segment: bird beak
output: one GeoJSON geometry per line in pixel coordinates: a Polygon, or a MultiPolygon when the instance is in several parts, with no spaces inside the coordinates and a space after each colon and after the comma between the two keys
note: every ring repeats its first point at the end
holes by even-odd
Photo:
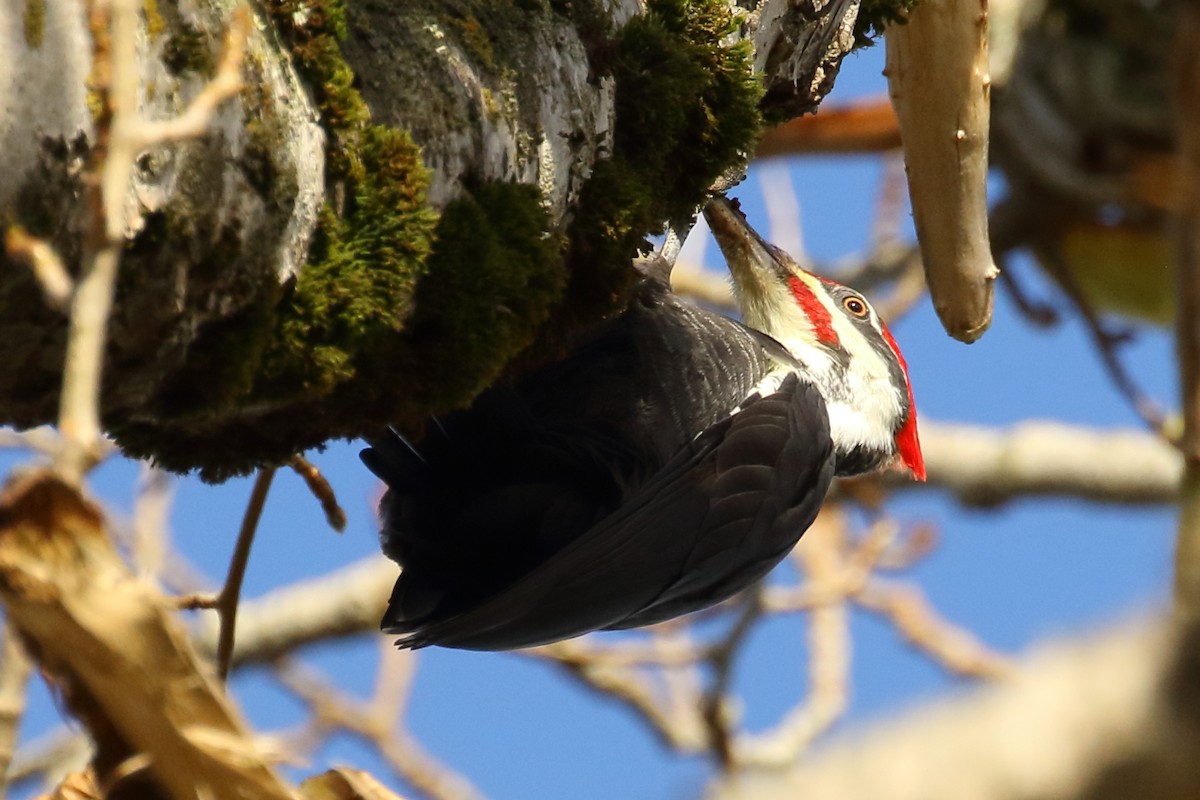
{"type": "Polygon", "coordinates": [[[716,240],[727,262],[739,293],[743,295],[758,296],[781,284],[796,274],[788,265],[794,263],[782,250],[766,242],[748,223],[745,216],[734,202],[724,197],[716,197],[708,202],[703,213],[716,240]]]}
{"type": "Polygon", "coordinates": [[[765,241],[749,224],[735,202],[721,196],[708,201],[704,214],[730,269],[744,322],[777,338],[782,331],[805,339],[809,344],[830,347],[838,347],[838,337],[830,324],[829,312],[816,296],[821,291],[821,279],[803,269],[783,250],[765,241]]]}

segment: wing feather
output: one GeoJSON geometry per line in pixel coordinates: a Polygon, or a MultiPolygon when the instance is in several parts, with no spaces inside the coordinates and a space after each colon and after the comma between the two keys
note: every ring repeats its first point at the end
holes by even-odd
{"type": "Polygon", "coordinates": [[[419,627],[398,643],[412,647],[439,644],[470,649],[504,649],[529,646],[572,636],[601,627],[628,627],[675,615],[717,602],[765,574],[793,545],[816,514],[833,474],[832,453],[823,403],[814,388],[790,376],[772,396],[747,402],[739,413],[714,424],[687,445],[613,513],[510,586],[475,607],[419,627]]]}

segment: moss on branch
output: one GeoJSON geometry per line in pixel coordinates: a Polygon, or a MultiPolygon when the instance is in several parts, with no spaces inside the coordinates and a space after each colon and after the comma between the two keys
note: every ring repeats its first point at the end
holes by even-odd
{"type": "MultiPolygon", "coordinates": [[[[134,412],[111,412],[105,422],[128,453],[151,457],[170,470],[199,470],[207,479],[221,479],[337,438],[366,436],[387,424],[414,428],[429,416],[462,405],[519,363],[528,364],[560,348],[573,332],[617,308],[634,275],[629,260],[666,221],[691,215],[713,180],[746,157],[758,133],[761,86],[752,73],[750,44],[725,44],[736,25],[724,0],[651,0],[648,11],[616,32],[588,29],[592,73],[615,79],[616,126],[611,156],[595,164],[564,233],[556,229],[535,186],[467,180],[462,195],[437,214],[426,203],[429,175],[409,132],[374,121],[341,48],[348,27],[342,0],[268,0],[265,8],[314,96],[326,134],[326,198],[306,264],[292,284],[246,286],[247,303],[240,311],[207,325],[188,347],[186,360],[149,405],[134,412]]],[[[441,6],[440,24],[484,70],[517,70],[507,39],[564,11],[542,1],[455,0],[441,6]]],[[[264,117],[251,120],[243,171],[266,197],[283,191],[289,177],[273,172],[272,141],[285,134],[276,120],[264,117]]],[[[151,219],[135,247],[148,248],[186,235],[184,216],[167,213],[151,219]]],[[[202,67],[195,54],[179,47],[181,70],[202,67]]],[[[521,115],[529,117],[525,94],[518,94],[521,115]]]]}

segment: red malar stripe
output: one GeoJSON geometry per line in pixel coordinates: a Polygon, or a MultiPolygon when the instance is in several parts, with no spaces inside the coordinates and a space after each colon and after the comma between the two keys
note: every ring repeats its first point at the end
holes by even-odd
{"type": "Polygon", "coordinates": [[[788,280],[788,285],[794,297],[812,324],[816,335],[821,342],[830,345],[836,345],[840,344],[839,337],[833,327],[832,320],[829,312],[803,280],[797,276],[791,276],[788,280]]]}

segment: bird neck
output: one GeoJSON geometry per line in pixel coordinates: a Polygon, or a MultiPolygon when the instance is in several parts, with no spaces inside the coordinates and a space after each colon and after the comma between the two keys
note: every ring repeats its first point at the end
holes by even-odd
{"type": "MultiPolygon", "coordinates": [[[[783,342],[800,365],[800,377],[816,386],[825,401],[839,475],[853,475],[878,469],[892,460],[896,452],[895,433],[905,412],[903,400],[897,393],[885,364],[871,359],[848,358],[844,352],[832,351],[805,341],[783,342]]],[[[796,369],[780,370],[779,382],[786,373],[796,369]]]]}

